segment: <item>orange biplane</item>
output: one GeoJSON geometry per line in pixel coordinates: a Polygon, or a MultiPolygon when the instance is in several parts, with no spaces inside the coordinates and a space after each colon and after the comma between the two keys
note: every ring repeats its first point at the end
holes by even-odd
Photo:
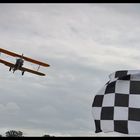
{"type": "Polygon", "coordinates": [[[4,49],[0,48],[0,53],[3,53],[14,57],[18,57],[18,59],[17,59],[15,64],[9,62],[4,60],[0,59],[0,63],[2,63],[9,67],[10,67],[9,71],[13,70],[13,74],[16,70],[20,70],[22,73],[23,76],[24,74],[24,72],[28,72],[41,76],[45,76],[45,74],[40,72],[39,71],[40,66],[49,67],[50,65],[46,63],[41,62],[27,57],[23,56],[23,54],[21,55],[14,53],[4,49]],[[34,70],[23,67],[24,61],[24,60],[32,63],[37,64],[39,65],[38,69],[36,71],[34,70]]]}

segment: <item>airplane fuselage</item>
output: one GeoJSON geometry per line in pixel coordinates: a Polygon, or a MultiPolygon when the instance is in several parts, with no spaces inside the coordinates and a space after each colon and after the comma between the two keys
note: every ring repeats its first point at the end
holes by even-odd
{"type": "Polygon", "coordinates": [[[23,59],[19,58],[18,60],[17,58],[15,65],[14,66],[15,71],[16,70],[22,67],[24,62],[23,59]]]}
{"type": "MultiPolygon", "coordinates": [[[[13,70],[13,73],[17,70],[21,68],[23,66],[24,62],[25,61],[21,58],[19,58],[18,60],[17,58],[15,65],[12,67],[10,67],[9,71],[13,70]]],[[[22,72],[23,74],[25,73],[23,72],[22,72]]]]}

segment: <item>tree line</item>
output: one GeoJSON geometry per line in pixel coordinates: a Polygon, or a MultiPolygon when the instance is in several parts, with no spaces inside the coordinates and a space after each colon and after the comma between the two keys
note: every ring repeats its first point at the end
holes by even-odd
{"type": "MultiPolygon", "coordinates": [[[[6,132],[5,131],[5,136],[4,136],[0,134],[0,137],[26,137],[24,136],[22,131],[11,130],[6,132]]],[[[47,134],[46,134],[41,137],[53,137],[55,136],[51,136],[47,134]]]]}

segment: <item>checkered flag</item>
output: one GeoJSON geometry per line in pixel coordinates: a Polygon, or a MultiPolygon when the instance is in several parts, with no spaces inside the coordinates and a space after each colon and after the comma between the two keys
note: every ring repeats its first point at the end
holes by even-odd
{"type": "Polygon", "coordinates": [[[126,134],[140,134],[140,71],[136,70],[124,70],[122,71],[117,71],[109,75],[110,80],[106,83],[100,91],[95,95],[92,106],[92,112],[95,124],[96,131],[95,129],[95,133],[102,132],[118,132],[126,134]]]}

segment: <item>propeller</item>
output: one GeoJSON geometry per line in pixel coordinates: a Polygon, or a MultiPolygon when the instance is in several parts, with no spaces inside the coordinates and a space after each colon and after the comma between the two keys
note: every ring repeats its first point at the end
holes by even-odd
{"type": "Polygon", "coordinates": [[[24,55],[22,52],[21,58],[23,59],[23,55],[24,55]]]}

